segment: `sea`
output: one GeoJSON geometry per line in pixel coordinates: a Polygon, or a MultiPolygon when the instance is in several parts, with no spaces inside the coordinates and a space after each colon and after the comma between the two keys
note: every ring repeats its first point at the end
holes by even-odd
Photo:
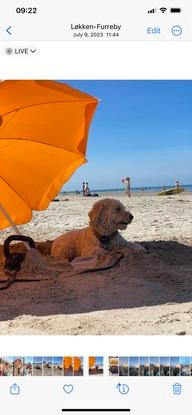
{"type": "MultiPolygon", "coordinates": [[[[149,192],[154,193],[173,188],[175,187],[172,185],[169,186],[157,186],[135,187],[131,188],[131,192],[149,192]]],[[[122,188],[106,189],[90,189],[90,192],[93,193],[103,193],[120,192],[124,192],[124,188],[120,187],[122,188]]],[[[192,192],[192,184],[183,185],[182,183],[181,187],[185,189],[188,192],[192,192]]],[[[73,191],[64,191],[64,188],[63,191],[60,193],[64,193],[73,194],[77,192],[73,191]]]]}

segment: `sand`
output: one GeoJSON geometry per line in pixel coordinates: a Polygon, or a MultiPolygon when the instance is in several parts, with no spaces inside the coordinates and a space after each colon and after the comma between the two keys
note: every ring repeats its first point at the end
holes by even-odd
{"type": "MultiPolygon", "coordinates": [[[[8,290],[0,292],[0,334],[33,334],[72,335],[85,334],[106,335],[150,334],[154,335],[173,334],[192,334],[192,198],[192,193],[184,193],[180,195],[159,197],[145,192],[136,194],[130,199],[122,193],[112,194],[115,198],[120,199],[134,215],[134,221],[122,234],[128,240],[140,242],[148,250],[146,255],[136,255],[130,252],[125,255],[118,264],[108,270],[76,275],[71,270],[62,260],[52,260],[49,255],[45,257],[47,266],[41,273],[27,272],[22,273],[22,278],[30,278],[31,274],[41,281],[16,283],[10,286],[8,290]]],[[[60,202],[52,202],[46,212],[35,212],[33,220],[28,224],[19,227],[22,233],[30,236],[38,242],[51,241],[57,236],[68,230],[85,226],[88,222],[87,214],[96,199],[70,195],[59,195],[60,202]]],[[[43,254],[49,254],[51,242],[38,244],[38,247],[43,254]]],[[[0,233],[0,244],[10,233],[10,229],[0,233]]],[[[0,277],[3,278],[2,249],[0,249],[0,277]]]]}

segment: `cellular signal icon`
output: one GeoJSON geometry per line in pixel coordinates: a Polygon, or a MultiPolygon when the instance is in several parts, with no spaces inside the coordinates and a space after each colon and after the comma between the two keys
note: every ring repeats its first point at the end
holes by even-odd
{"type": "Polygon", "coordinates": [[[147,13],[153,14],[157,12],[157,9],[152,9],[147,11],[149,12],[147,13]]]}
{"type": "Polygon", "coordinates": [[[163,7],[162,6],[159,10],[163,13],[165,13],[167,10],[167,8],[163,7]]]}

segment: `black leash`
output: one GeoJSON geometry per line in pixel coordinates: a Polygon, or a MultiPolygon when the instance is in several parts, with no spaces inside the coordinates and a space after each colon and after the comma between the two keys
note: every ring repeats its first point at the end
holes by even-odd
{"type": "Polygon", "coordinates": [[[3,285],[0,285],[0,291],[2,290],[6,290],[12,283],[16,283],[31,282],[39,282],[47,280],[49,280],[48,278],[38,279],[18,279],[12,278],[11,276],[5,280],[1,280],[0,283],[1,284],[3,285]]]}

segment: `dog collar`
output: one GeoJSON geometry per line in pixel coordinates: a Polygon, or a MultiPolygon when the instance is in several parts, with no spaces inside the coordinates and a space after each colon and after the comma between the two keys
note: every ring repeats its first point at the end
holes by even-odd
{"type": "Polygon", "coordinates": [[[117,236],[118,232],[119,231],[116,231],[109,235],[101,235],[94,229],[93,228],[93,232],[96,237],[100,242],[102,246],[102,248],[107,249],[108,249],[108,245],[111,240],[112,240],[117,236]]]}

